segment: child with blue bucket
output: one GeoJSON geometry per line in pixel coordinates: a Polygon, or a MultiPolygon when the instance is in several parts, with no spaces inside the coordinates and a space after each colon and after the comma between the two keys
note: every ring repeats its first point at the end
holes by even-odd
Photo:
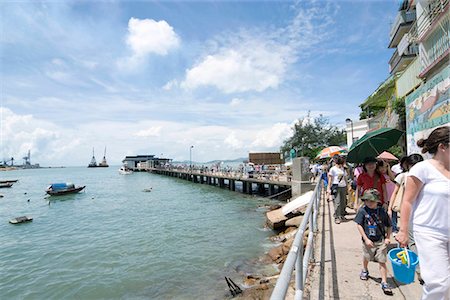
{"type": "Polygon", "coordinates": [[[378,190],[372,188],[366,190],[361,198],[364,202],[364,204],[358,211],[354,220],[357,224],[357,228],[361,235],[363,244],[363,268],[360,274],[360,280],[368,280],[369,275],[368,268],[369,261],[378,262],[381,275],[381,287],[383,292],[387,295],[392,295],[392,289],[387,282],[387,268],[386,264],[387,258],[387,246],[390,242],[389,238],[391,234],[391,222],[384,208],[377,204],[381,202],[378,190]]]}

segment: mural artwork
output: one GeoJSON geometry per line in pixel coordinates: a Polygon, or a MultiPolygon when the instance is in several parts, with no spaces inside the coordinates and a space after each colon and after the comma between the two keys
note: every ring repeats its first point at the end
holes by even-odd
{"type": "Polygon", "coordinates": [[[408,154],[416,153],[420,153],[420,148],[417,147],[416,143],[418,139],[426,137],[434,129],[445,124],[450,124],[450,66],[448,66],[411,94],[407,96],[406,101],[407,145],[408,154]]]}

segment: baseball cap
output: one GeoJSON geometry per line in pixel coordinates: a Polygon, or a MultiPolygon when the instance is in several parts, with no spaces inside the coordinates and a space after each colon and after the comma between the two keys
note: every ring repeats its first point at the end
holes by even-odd
{"type": "Polygon", "coordinates": [[[382,202],[380,200],[380,195],[378,191],[379,190],[373,189],[369,189],[367,190],[366,190],[361,198],[363,200],[378,202],[382,202]]]}

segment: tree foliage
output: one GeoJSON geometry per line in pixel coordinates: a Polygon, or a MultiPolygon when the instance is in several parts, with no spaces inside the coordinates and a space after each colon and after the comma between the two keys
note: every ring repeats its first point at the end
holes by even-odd
{"type": "Polygon", "coordinates": [[[329,123],[329,119],[321,115],[318,117],[313,119],[308,115],[308,116],[297,121],[293,127],[293,135],[285,141],[281,149],[281,151],[286,158],[289,154],[291,149],[295,149],[297,153],[297,156],[303,156],[308,157],[311,159],[315,158],[319,151],[326,147],[334,145],[346,145],[346,132],[329,123]]]}

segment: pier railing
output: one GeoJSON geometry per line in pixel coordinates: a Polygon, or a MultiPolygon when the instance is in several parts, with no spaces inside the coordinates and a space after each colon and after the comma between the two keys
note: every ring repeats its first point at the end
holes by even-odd
{"type": "Polygon", "coordinates": [[[172,171],[177,172],[194,175],[204,175],[220,177],[227,178],[231,178],[239,180],[246,179],[252,179],[265,181],[269,181],[290,182],[293,180],[291,175],[287,175],[286,172],[273,172],[261,171],[250,173],[235,170],[227,171],[220,170],[216,171],[195,169],[189,170],[191,169],[172,167],[156,167],[152,168],[147,168],[142,170],[150,171],[154,170],[165,171],[172,171]]]}
{"type": "Polygon", "coordinates": [[[295,299],[298,300],[302,299],[310,261],[314,259],[314,233],[316,233],[318,229],[317,222],[318,211],[321,197],[323,180],[320,180],[316,186],[303,218],[303,220],[294,238],[294,240],[271,296],[270,300],[278,300],[285,299],[293,273],[295,273],[295,299]],[[304,247],[304,238],[307,227],[309,230],[306,247],[304,247]]]}

